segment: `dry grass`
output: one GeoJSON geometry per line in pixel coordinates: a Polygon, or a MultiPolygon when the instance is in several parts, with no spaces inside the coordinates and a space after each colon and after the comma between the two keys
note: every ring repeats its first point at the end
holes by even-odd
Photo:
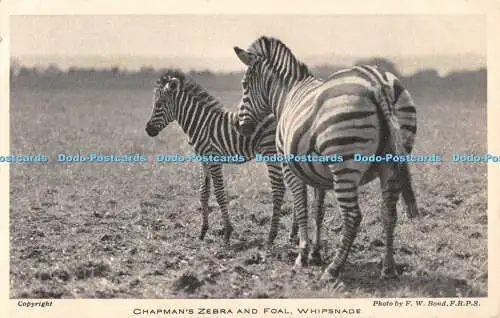
{"type": "MultiPolygon", "coordinates": [[[[217,209],[211,216],[211,228],[204,242],[197,240],[201,224],[199,208],[197,164],[134,163],[130,164],[93,163],[89,164],[64,164],[51,162],[47,164],[12,164],[10,189],[11,273],[11,297],[112,298],[142,298],[375,297],[487,296],[487,221],[486,166],[482,164],[466,164],[448,163],[411,165],[416,193],[423,217],[411,222],[401,215],[396,234],[396,260],[403,272],[398,280],[386,281],[379,279],[380,261],[383,249],[378,207],[380,196],[376,182],[363,188],[361,196],[364,219],[345,274],[346,290],[338,291],[316,283],[322,268],[312,266],[292,276],[291,268],[296,252],[287,241],[290,225],[290,213],[283,215],[274,255],[265,258],[262,245],[268,232],[271,209],[270,189],[264,165],[252,163],[224,168],[227,190],[231,199],[230,212],[235,228],[231,250],[224,249],[219,234],[220,215],[217,209]]],[[[63,90],[39,91],[28,88],[13,88],[11,95],[11,153],[43,153],[54,158],[57,153],[140,153],[152,156],[156,153],[191,153],[184,135],[176,125],[166,128],[155,140],[146,136],[144,127],[150,111],[151,92],[149,88],[134,90],[63,90]]],[[[415,153],[486,152],[486,107],[448,101],[419,104],[419,129],[415,153]]],[[[339,214],[328,193],[323,252],[327,260],[331,260],[339,240],[339,214]]],[[[228,105],[235,105],[239,95],[238,91],[215,91],[228,105]]],[[[291,211],[288,203],[285,212],[291,211]]]]}

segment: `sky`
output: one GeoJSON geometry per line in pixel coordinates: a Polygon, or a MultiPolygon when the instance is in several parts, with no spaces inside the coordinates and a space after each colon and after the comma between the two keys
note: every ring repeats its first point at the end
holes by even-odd
{"type": "Polygon", "coordinates": [[[58,16],[11,16],[10,34],[11,56],[35,55],[82,56],[145,56],[183,59],[216,60],[234,67],[239,65],[232,48],[236,45],[245,48],[261,34],[280,38],[298,57],[329,56],[433,56],[473,54],[486,57],[486,21],[481,15],[326,15],[322,16],[252,15],[127,15],[117,16],[105,15],[83,16],[62,15],[58,16]]]}

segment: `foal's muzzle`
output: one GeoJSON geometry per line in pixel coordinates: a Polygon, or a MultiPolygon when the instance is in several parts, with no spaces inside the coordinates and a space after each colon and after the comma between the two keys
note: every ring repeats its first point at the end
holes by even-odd
{"type": "Polygon", "coordinates": [[[145,130],[149,137],[155,137],[159,134],[159,130],[155,128],[151,125],[148,123],[146,126],[145,130]]]}

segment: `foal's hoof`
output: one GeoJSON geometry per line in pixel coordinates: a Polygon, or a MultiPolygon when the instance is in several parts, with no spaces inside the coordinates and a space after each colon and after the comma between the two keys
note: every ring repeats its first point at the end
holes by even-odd
{"type": "Polygon", "coordinates": [[[230,246],[230,237],[229,235],[225,235],[224,238],[224,244],[226,248],[229,248],[230,246]]]}
{"type": "Polygon", "coordinates": [[[410,204],[406,206],[406,216],[410,219],[412,219],[417,217],[420,215],[416,204],[410,204]]]}
{"type": "Polygon", "coordinates": [[[267,240],[266,245],[268,248],[272,247],[274,245],[275,237],[277,236],[269,236],[267,240]]]}
{"type": "Polygon", "coordinates": [[[294,270],[298,270],[304,267],[307,267],[307,261],[306,257],[303,257],[303,256],[299,254],[299,255],[296,259],[295,264],[293,268],[294,270]]]}
{"type": "Polygon", "coordinates": [[[206,235],[208,228],[204,229],[202,229],[200,233],[198,238],[200,239],[198,240],[204,240],[204,238],[206,235]]]}
{"type": "Polygon", "coordinates": [[[267,242],[264,248],[266,254],[269,255],[273,255],[275,250],[275,247],[273,243],[271,242],[267,242]]]}
{"type": "Polygon", "coordinates": [[[308,263],[311,265],[315,266],[319,266],[323,264],[323,263],[320,252],[318,251],[314,251],[308,255],[308,263]]]}
{"type": "Polygon", "coordinates": [[[230,239],[233,233],[233,229],[230,225],[229,227],[224,228],[223,233],[224,231],[224,242],[226,246],[229,246],[230,244],[230,239]]]}
{"type": "Polygon", "coordinates": [[[298,236],[290,236],[289,239],[289,243],[295,246],[299,245],[299,240],[298,236]]]}
{"type": "Polygon", "coordinates": [[[266,246],[263,253],[264,253],[264,256],[269,259],[274,257],[275,256],[275,252],[274,247],[270,246],[266,246]]]}

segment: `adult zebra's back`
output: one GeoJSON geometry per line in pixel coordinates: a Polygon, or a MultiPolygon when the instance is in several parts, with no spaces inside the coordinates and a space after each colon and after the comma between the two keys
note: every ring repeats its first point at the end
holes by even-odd
{"type": "MultiPolygon", "coordinates": [[[[219,101],[191,78],[182,72],[175,70],[167,70],[161,78],[155,83],[154,92],[153,108],[150,120],[146,123],[146,131],[149,136],[154,137],[172,121],[177,121],[189,138],[189,143],[194,147],[195,153],[200,155],[225,156],[240,156],[240,161],[231,163],[242,163],[254,159],[256,154],[271,155],[276,153],[275,140],[276,122],[272,115],[263,120],[251,136],[243,136],[237,129],[237,114],[226,110],[219,101]]],[[[213,183],[216,199],[221,211],[224,224],[224,241],[228,245],[233,228],[228,213],[228,205],[224,185],[222,164],[212,161],[202,163],[201,168],[200,203],[202,208],[202,225],[199,238],[203,239],[208,229],[208,217],[209,211],[208,202],[210,195],[210,179],[213,183]]],[[[285,189],[283,180],[281,163],[266,163],[272,189],[273,205],[273,210],[268,240],[268,245],[272,244],[277,234],[279,220],[285,189]]]]}
{"type": "Polygon", "coordinates": [[[307,229],[307,214],[304,191],[305,184],[326,188],[333,188],[343,221],[343,230],[340,248],[335,258],[325,271],[323,279],[336,278],[343,268],[359,227],[362,218],[358,203],[358,186],[380,177],[384,206],[382,211],[386,243],[386,249],[382,276],[396,276],[393,254],[394,228],[397,220],[396,205],[401,189],[407,204],[410,218],[418,214],[407,165],[390,162],[379,164],[358,162],[353,159],[358,155],[365,155],[410,152],[413,146],[416,129],[416,111],[410,95],[395,76],[369,67],[357,67],[334,74],[325,81],[316,79],[305,64],[298,61],[289,49],[279,40],[267,37],[261,37],[252,43],[248,51],[235,47],[235,53],[248,68],[242,81],[243,91],[239,112],[240,130],[247,134],[253,132],[256,126],[264,117],[273,112],[278,122],[276,141],[278,152],[284,154],[312,154],[326,156],[336,154],[342,156],[342,161],[326,163],[306,161],[290,162],[283,169],[294,171],[286,180],[287,185],[294,195],[300,239],[299,254],[295,265],[300,266],[305,264],[308,250],[307,229]]]}

